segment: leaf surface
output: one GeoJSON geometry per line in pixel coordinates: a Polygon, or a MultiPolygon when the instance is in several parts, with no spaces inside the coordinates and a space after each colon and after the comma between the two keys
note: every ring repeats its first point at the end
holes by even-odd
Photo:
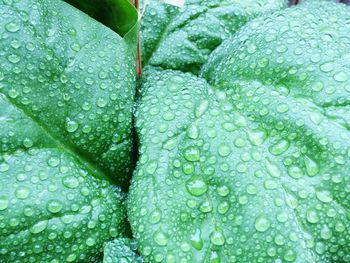
{"type": "Polygon", "coordinates": [[[180,9],[176,7],[165,4],[157,0],[151,0],[146,2],[147,4],[141,22],[141,43],[143,64],[161,67],[165,69],[178,69],[184,71],[189,71],[196,72],[207,59],[209,54],[226,39],[233,35],[237,30],[249,21],[260,15],[268,13],[284,8],[288,4],[286,0],[249,0],[245,1],[235,0],[217,0],[213,1],[201,0],[192,0],[186,1],[185,7],[180,9]]]}
{"type": "Polygon", "coordinates": [[[124,233],[125,209],[122,203],[124,196],[120,188],[127,182],[131,169],[131,121],[135,82],[135,64],[136,34],[126,39],[64,2],[60,1],[22,1],[1,1],[0,6],[0,197],[0,262],[94,262],[103,248],[103,242],[120,236],[124,233]],[[112,181],[116,186],[110,186],[112,181]]]}
{"type": "Polygon", "coordinates": [[[137,112],[137,130],[140,140],[139,159],[130,191],[128,212],[133,232],[145,262],[320,262],[350,262],[350,205],[349,192],[350,186],[349,171],[350,141],[348,108],[350,80],[349,71],[349,8],[344,5],[322,1],[308,1],[301,5],[259,18],[249,23],[212,53],[201,71],[201,77],[170,70],[150,72],[143,83],[142,94],[137,112]]]}

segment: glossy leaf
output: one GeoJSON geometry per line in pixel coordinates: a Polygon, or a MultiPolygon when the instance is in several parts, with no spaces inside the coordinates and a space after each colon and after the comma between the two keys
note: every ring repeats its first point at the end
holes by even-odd
{"type": "Polygon", "coordinates": [[[147,2],[144,14],[141,21],[141,38],[143,63],[164,68],[196,72],[199,68],[207,59],[209,54],[226,39],[228,38],[251,19],[260,15],[278,10],[287,6],[288,0],[247,0],[243,1],[239,0],[192,0],[186,1],[185,7],[180,9],[176,7],[165,4],[158,0],[151,0],[147,2]]]}
{"type": "Polygon", "coordinates": [[[130,160],[131,150],[131,111],[134,95],[136,34],[127,40],[63,1],[33,0],[10,1],[0,2],[0,191],[0,262],[93,262],[102,250],[105,241],[121,236],[124,232],[125,210],[122,203],[124,196],[119,187],[127,181],[131,168],[130,160]],[[109,181],[113,181],[118,186],[111,186],[109,181]]]}
{"type": "Polygon", "coordinates": [[[137,130],[140,141],[140,155],[130,191],[128,212],[134,236],[138,242],[139,250],[146,262],[278,262],[319,263],[350,262],[350,187],[349,170],[350,142],[348,106],[350,96],[349,23],[349,7],[335,3],[320,1],[306,1],[305,3],[252,21],[213,53],[201,72],[202,78],[177,71],[152,71],[143,82],[142,95],[137,112],[137,130]]]}

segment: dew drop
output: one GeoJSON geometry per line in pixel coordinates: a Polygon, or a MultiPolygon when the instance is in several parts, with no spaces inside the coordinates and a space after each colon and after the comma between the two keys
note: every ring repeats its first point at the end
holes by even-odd
{"type": "Polygon", "coordinates": [[[198,176],[195,176],[191,178],[186,182],[186,187],[189,193],[194,196],[200,196],[206,193],[208,189],[208,185],[207,184],[202,178],[198,176]]]}
{"type": "Polygon", "coordinates": [[[20,27],[17,23],[13,22],[9,22],[11,23],[7,23],[5,26],[5,29],[8,31],[13,33],[18,31],[20,28],[20,27]]]}
{"type": "Polygon", "coordinates": [[[268,230],[269,229],[271,224],[268,218],[264,215],[260,215],[256,218],[255,222],[255,226],[256,230],[260,232],[264,232],[268,230]]]}
{"type": "Polygon", "coordinates": [[[0,211],[4,210],[8,207],[9,201],[5,196],[0,196],[0,211]]]}

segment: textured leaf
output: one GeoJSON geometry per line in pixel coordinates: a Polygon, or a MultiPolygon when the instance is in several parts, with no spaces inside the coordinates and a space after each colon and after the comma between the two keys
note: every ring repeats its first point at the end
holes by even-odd
{"type": "Polygon", "coordinates": [[[178,69],[186,71],[197,71],[200,66],[207,60],[209,54],[226,39],[229,37],[248,21],[259,15],[275,11],[287,6],[288,0],[247,0],[243,1],[239,0],[194,0],[186,1],[186,6],[182,9],[164,4],[157,0],[149,0],[141,21],[141,38],[143,62],[155,66],[172,69],[178,69]]]}
{"type": "Polygon", "coordinates": [[[150,73],[144,81],[142,97],[137,112],[137,130],[140,141],[140,155],[130,191],[128,212],[133,232],[145,262],[283,262],[314,263],[350,262],[350,179],[349,175],[350,137],[349,128],[350,68],[349,8],[335,3],[319,1],[307,1],[306,3],[253,21],[236,34],[235,38],[226,42],[213,53],[202,71],[202,79],[187,73],[169,70],[150,73]]]}
{"type": "Polygon", "coordinates": [[[132,44],[130,36],[128,41],[71,6],[61,1],[35,0],[7,1],[0,2],[0,191],[0,262],[92,262],[101,251],[104,241],[120,236],[124,231],[125,210],[122,204],[123,195],[119,187],[111,186],[107,179],[121,185],[128,180],[130,170],[131,138],[131,109],[133,102],[135,79],[135,61],[136,33],[132,44]]]}
{"type": "Polygon", "coordinates": [[[121,238],[108,242],[106,245],[104,249],[104,256],[103,263],[133,263],[142,262],[142,261],[139,256],[137,256],[135,252],[136,248],[135,244],[133,244],[131,240],[123,238],[121,238]]]}

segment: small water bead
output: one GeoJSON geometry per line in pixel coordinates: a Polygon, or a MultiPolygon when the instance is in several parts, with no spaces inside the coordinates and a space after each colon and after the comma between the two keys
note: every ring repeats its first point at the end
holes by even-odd
{"type": "Polygon", "coordinates": [[[309,209],[306,214],[306,217],[307,221],[313,224],[318,222],[319,221],[319,217],[317,211],[313,209],[309,209]]]}
{"type": "Polygon", "coordinates": [[[211,233],[210,238],[211,243],[217,246],[221,246],[225,244],[225,237],[221,229],[216,229],[211,233]]]}
{"type": "Polygon", "coordinates": [[[20,199],[26,199],[29,195],[30,191],[27,187],[21,186],[17,188],[15,192],[16,197],[20,199]]]}
{"type": "Polygon", "coordinates": [[[201,237],[201,231],[200,229],[196,229],[195,233],[191,235],[191,243],[193,247],[197,250],[201,250],[203,246],[203,241],[201,237]]]}
{"type": "Polygon", "coordinates": [[[19,31],[20,27],[20,25],[14,22],[9,22],[11,23],[7,23],[5,26],[5,29],[9,32],[14,33],[18,31],[19,31]]]}
{"type": "Polygon", "coordinates": [[[195,110],[195,116],[198,118],[202,116],[206,111],[208,108],[209,104],[208,100],[203,100],[195,110]]]}
{"type": "Polygon", "coordinates": [[[255,221],[255,229],[260,232],[264,232],[268,230],[270,228],[271,224],[267,216],[262,214],[257,217],[255,221]]]}
{"type": "Polygon", "coordinates": [[[219,186],[217,189],[218,194],[223,197],[227,196],[229,194],[230,190],[226,185],[222,185],[224,186],[219,186]]]}
{"type": "Polygon", "coordinates": [[[47,206],[48,211],[52,213],[57,213],[61,211],[63,207],[62,203],[60,201],[56,200],[53,200],[49,202],[47,206]]]}
{"type": "Polygon", "coordinates": [[[199,176],[192,176],[186,183],[186,187],[189,193],[194,196],[200,196],[206,193],[208,189],[208,186],[206,182],[199,176]]]}
{"type": "Polygon", "coordinates": [[[229,155],[230,155],[231,151],[231,149],[228,145],[224,144],[221,144],[219,147],[218,152],[220,156],[225,157],[229,155]]]}
{"type": "Polygon", "coordinates": [[[60,163],[60,158],[58,157],[50,157],[47,162],[50,167],[57,167],[60,163]]]}
{"type": "Polygon", "coordinates": [[[91,246],[89,247],[95,246],[96,242],[96,239],[91,237],[90,237],[88,238],[87,238],[86,242],[85,242],[87,246],[91,246]]]}
{"type": "Polygon", "coordinates": [[[155,233],[154,238],[155,242],[159,245],[162,246],[166,246],[168,242],[168,237],[161,231],[159,231],[155,233]]]}
{"type": "Polygon", "coordinates": [[[40,221],[32,226],[30,229],[30,232],[34,234],[36,234],[40,233],[46,229],[48,224],[48,220],[42,220],[44,221],[40,221]]]}
{"type": "Polygon", "coordinates": [[[348,79],[348,74],[345,72],[339,72],[334,75],[334,79],[339,82],[346,82],[348,79]]]}
{"type": "Polygon", "coordinates": [[[0,172],[5,172],[9,170],[10,166],[6,163],[0,163],[0,172]]]}
{"type": "Polygon", "coordinates": [[[77,178],[73,176],[66,176],[64,177],[63,177],[62,181],[64,186],[65,186],[72,189],[77,188],[79,186],[79,182],[77,178]]]}
{"type": "Polygon", "coordinates": [[[19,61],[20,63],[21,57],[15,54],[12,54],[7,57],[7,58],[9,61],[10,62],[14,64],[17,64],[19,61]]]}
{"type": "Polygon", "coordinates": [[[76,131],[77,130],[79,126],[77,122],[68,118],[67,117],[66,124],[66,130],[70,133],[72,133],[76,131]]]}
{"type": "Polygon", "coordinates": [[[269,149],[270,153],[277,156],[282,154],[283,153],[288,150],[290,144],[289,141],[285,140],[282,140],[269,147],[269,149]]]}
{"type": "Polygon", "coordinates": [[[212,208],[212,203],[207,199],[200,205],[199,210],[204,213],[208,213],[212,211],[213,207],[212,208]]]}
{"type": "Polygon", "coordinates": [[[106,106],[108,102],[109,101],[103,98],[99,98],[97,101],[97,103],[96,103],[98,107],[102,108],[106,106]]]}
{"type": "Polygon", "coordinates": [[[9,200],[4,196],[0,196],[0,211],[2,211],[6,209],[7,209],[9,202],[9,200]]]}
{"type": "Polygon", "coordinates": [[[332,62],[327,62],[323,64],[320,66],[321,71],[326,72],[326,73],[332,71],[334,67],[334,63],[332,62]]]}
{"type": "Polygon", "coordinates": [[[281,172],[278,166],[274,164],[273,165],[270,161],[266,160],[265,164],[267,171],[272,177],[276,177],[277,178],[281,176],[281,172]]]}
{"type": "Polygon", "coordinates": [[[192,139],[197,139],[199,135],[199,129],[197,125],[193,124],[188,128],[187,133],[188,137],[192,139]]]}
{"type": "Polygon", "coordinates": [[[307,173],[310,176],[314,176],[318,174],[319,172],[319,168],[317,163],[307,156],[305,156],[304,160],[307,173]]]}
{"type": "Polygon", "coordinates": [[[26,137],[23,141],[23,146],[27,148],[29,148],[33,146],[34,144],[34,143],[31,139],[27,138],[26,137]]]}
{"type": "Polygon", "coordinates": [[[158,162],[156,161],[150,161],[147,166],[146,168],[146,172],[150,174],[154,174],[158,166],[158,162]]]}
{"type": "Polygon", "coordinates": [[[191,147],[186,148],[184,152],[184,155],[185,159],[192,162],[199,161],[200,157],[200,152],[198,148],[193,146],[189,146],[191,147]]]}
{"type": "Polygon", "coordinates": [[[155,209],[157,210],[154,210],[151,214],[149,219],[150,223],[155,224],[159,222],[161,218],[161,214],[162,215],[160,210],[159,209],[155,209]]]}
{"type": "Polygon", "coordinates": [[[283,258],[288,262],[294,262],[296,260],[297,256],[296,252],[294,250],[290,249],[288,249],[284,254],[283,258]]]}
{"type": "Polygon", "coordinates": [[[296,179],[298,179],[302,177],[303,177],[304,173],[303,172],[299,167],[295,166],[292,166],[288,168],[288,175],[296,179]]]}
{"type": "Polygon", "coordinates": [[[316,190],[316,195],[319,200],[324,203],[328,203],[333,201],[332,195],[331,192],[330,192],[326,190],[318,190],[317,192],[316,190]]]}

